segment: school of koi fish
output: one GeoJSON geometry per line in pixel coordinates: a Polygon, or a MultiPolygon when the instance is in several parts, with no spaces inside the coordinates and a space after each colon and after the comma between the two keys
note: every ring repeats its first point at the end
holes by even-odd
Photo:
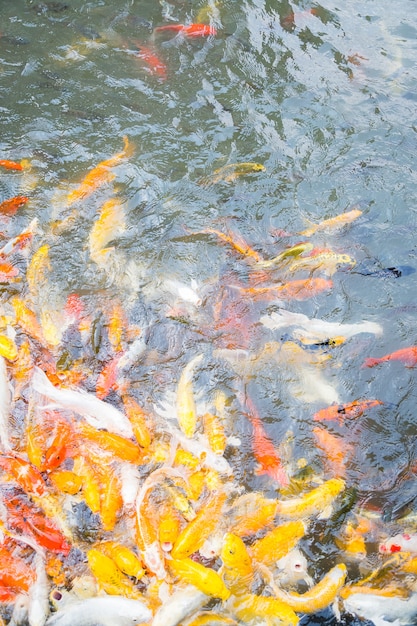
{"type": "MultiPolygon", "coordinates": [[[[95,165],[60,198],[63,218],[41,227],[36,217],[17,235],[12,218],[31,202],[28,182],[34,171],[29,160],[0,159],[0,177],[25,178],[25,194],[3,199],[0,206],[2,220],[0,346],[0,554],[0,600],[2,624],[46,626],[163,626],[242,625],[293,626],[313,615],[349,624],[357,618],[379,624],[413,624],[417,614],[417,539],[415,515],[405,515],[388,523],[382,510],[362,502],[348,468],[357,458],[349,432],[359,420],[389,406],[374,397],[344,398],[328,369],[352,337],[363,334],[384,337],[384,328],[372,319],[346,323],[313,317],[291,310],[292,303],[317,299],[334,288],[333,275],[353,270],[357,261],[339,248],[344,234],[364,213],[359,204],[296,233],[282,232],[269,259],[260,247],[245,240],[230,223],[212,224],[203,229],[184,226],[183,242],[201,241],[231,258],[237,270],[228,270],[209,281],[184,283],[169,277],[156,287],[151,279],[137,287],[139,269],[125,258],[116,241],[126,232],[125,202],[117,186],[117,168],[134,157],[137,147],[125,135],[122,150],[95,165]],[[87,199],[106,196],[84,241],[87,260],[108,278],[109,291],[99,289],[94,303],[88,293],[56,293],[53,247],[74,225],[87,199]],[[254,373],[278,367],[286,376],[285,389],[294,404],[312,405],[311,424],[318,460],[311,462],[309,450],[302,452],[289,431],[278,444],[270,434],[253,390],[254,373]],[[155,349],[149,339],[154,330],[135,309],[139,292],[144,309],[156,291],[166,294],[166,319],[185,331],[174,382],[153,367],[172,355],[155,349]],[[132,379],[131,371],[138,362],[152,367],[153,387],[132,379]],[[247,489],[246,472],[259,476],[259,490],[247,489]],[[122,294],[112,289],[116,275],[124,280],[122,294]],[[227,371],[228,386],[219,382],[227,371]],[[337,232],[338,250],[331,244],[337,232]]],[[[267,169],[259,162],[234,162],[197,181],[202,188],[248,179],[267,169]]],[[[417,346],[399,346],[395,351],[379,356],[364,354],[362,368],[416,367],[417,346]]],[[[172,24],[155,27],[154,32],[192,38],[216,36],[217,30],[200,20],[192,25],[172,24]]],[[[138,44],[137,56],[156,80],[166,80],[167,68],[153,49],[138,44]]]]}

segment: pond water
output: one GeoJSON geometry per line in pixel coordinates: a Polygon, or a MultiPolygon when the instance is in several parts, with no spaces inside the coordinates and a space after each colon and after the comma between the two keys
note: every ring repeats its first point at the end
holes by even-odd
{"type": "MultiPolygon", "coordinates": [[[[306,466],[319,482],[342,477],[356,509],[378,518],[378,532],[368,534],[368,571],[377,566],[377,542],[404,529],[400,518],[413,511],[416,483],[416,371],[402,357],[364,368],[364,361],[417,345],[416,256],[417,39],[412,0],[322,2],[313,5],[263,0],[81,1],[2,0],[0,11],[0,159],[28,162],[22,171],[0,168],[0,202],[21,195],[29,200],[11,216],[1,218],[2,245],[32,225],[31,243],[11,256],[20,276],[1,282],[2,314],[10,317],[14,298],[25,302],[43,328],[44,345],[20,322],[12,323],[18,348],[29,337],[34,364],[60,375],[62,385],[95,393],[104,368],[121,352],[126,360],[102,398],[120,409],[126,392],[153,418],[161,443],[176,427],[175,396],[182,371],[197,355],[203,355],[190,373],[199,416],[211,410],[222,394],[224,426],[230,443],[223,454],[233,471],[233,482],[245,492],[261,492],[270,498],[280,497],[280,481],[258,472],[254,415],[258,415],[290,478],[306,466]],[[344,405],[357,400],[379,400],[359,417],[319,422],[312,416],[331,404],[344,405]],[[121,153],[105,174],[78,197],[72,195],[94,166],[121,153]],[[344,324],[370,323],[365,332],[328,329],[317,336],[313,320],[344,324]],[[325,227],[307,235],[306,228],[357,209],[357,217],[339,228],[325,227]],[[196,36],[159,26],[196,23],[211,25],[213,34],[196,36]],[[75,297],[83,324],[68,304],[75,297]],[[242,171],[245,162],[263,165],[242,171]],[[114,340],[115,328],[120,328],[119,344],[114,340]],[[287,312],[299,314],[290,324],[287,312]],[[44,245],[48,256],[37,255],[44,245]]],[[[10,363],[7,375],[15,389],[10,430],[14,450],[25,457],[26,416],[34,396],[29,376],[20,384],[10,363]]],[[[318,578],[345,555],[326,543],[326,521],[314,523],[304,546],[311,576],[318,578]]],[[[155,467],[156,456],[141,466],[142,479],[155,467]]],[[[354,560],[349,577],[358,579],[358,563],[354,560]]]]}

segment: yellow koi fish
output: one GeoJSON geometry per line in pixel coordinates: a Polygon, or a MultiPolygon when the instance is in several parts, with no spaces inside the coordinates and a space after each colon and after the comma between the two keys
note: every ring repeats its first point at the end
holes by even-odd
{"type": "Polygon", "coordinates": [[[212,569],[206,567],[188,558],[183,559],[173,559],[169,561],[169,567],[173,574],[184,582],[191,584],[204,593],[210,596],[226,600],[230,597],[231,592],[226,586],[220,576],[212,569]]]}
{"type": "Polygon", "coordinates": [[[278,526],[270,531],[262,538],[258,540],[251,545],[250,551],[255,560],[261,562],[268,567],[273,566],[275,562],[282,558],[292,550],[306,533],[306,524],[301,520],[294,520],[278,526]]]}
{"type": "Polygon", "coordinates": [[[195,357],[184,367],[179,380],[177,388],[177,395],[176,406],[178,423],[182,431],[187,438],[192,438],[195,432],[197,423],[197,415],[192,383],[192,377],[194,372],[194,368],[202,361],[204,355],[200,354],[195,357]]]}
{"type": "Polygon", "coordinates": [[[114,541],[108,541],[100,544],[100,550],[101,550],[114,561],[118,568],[125,574],[136,579],[136,581],[140,580],[145,573],[140,560],[133,550],[130,549],[118,542],[114,541]]]}
{"type": "Polygon", "coordinates": [[[276,511],[277,515],[293,519],[304,519],[314,515],[326,515],[330,506],[334,500],[345,488],[345,481],[339,478],[335,478],[327,481],[321,485],[300,497],[288,500],[278,501],[276,511]]]}
{"type": "Polygon", "coordinates": [[[223,565],[220,571],[228,588],[236,595],[250,592],[255,573],[251,557],[242,539],[236,535],[227,532],[224,537],[223,543],[220,555],[223,565]]]}
{"type": "Polygon", "coordinates": [[[309,614],[315,613],[329,606],[335,599],[345,582],[347,573],[347,569],[345,564],[341,563],[332,568],[317,584],[304,594],[300,594],[293,592],[286,592],[274,587],[274,593],[276,598],[285,603],[297,612],[309,614]]]}
{"type": "Polygon", "coordinates": [[[250,594],[245,594],[234,597],[230,605],[233,612],[239,621],[244,623],[261,620],[263,624],[266,623],[270,626],[297,626],[299,622],[297,615],[289,605],[273,597],[261,596],[250,594]]]}
{"type": "Polygon", "coordinates": [[[95,547],[87,551],[87,558],[90,569],[97,582],[98,586],[110,595],[120,595],[134,599],[143,599],[142,595],[134,586],[130,579],[125,576],[117,566],[113,560],[95,547]]]}
{"type": "Polygon", "coordinates": [[[226,494],[222,492],[209,499],[205,505],[201,507],[195,518],[191,521],[187,525],[175,541],[172,551],[173,558],[178,559],[182,559],[189,556],[194,552],[198,551],[203,544],[212,532],[214,532],[218,524],[222,509],[226,499],[226,494]]]}
{"type": "Polygon", "coordinates": [[[99,217],[94,223],[89,235],[89,245],[90,257],[97,265],[101,266],[106,263],[107,251],[110,249],[105,247],[111,240],[125,232],[126,228],[123,207],[120,201],[116,198],[113,198],[104,203],[101,209],[99,217]]]}
{"type": "Polygon", "coordinates": [[[299,233],[300,235],[307,236],[311,236],[317,232],[337,230],[347,224],[351,223],[361,215],[362,215],[362,211],[357,208],[354,208],[349,211],[332,218],[330,218],[318,224],[314,224],[309,228],[299,233]]]}
{"type": "Polygon", "coordinates": [[[232,182],[241,176],[266,170],[265,166],[256,162],[244,162],[240,163],[235,163],[229,164],[215,170],[214,170],[213,174],[207,177],[203,178],[200,182],[204,187],[212,184],[216,184],[223,181],[227,183],[232,182]]]}

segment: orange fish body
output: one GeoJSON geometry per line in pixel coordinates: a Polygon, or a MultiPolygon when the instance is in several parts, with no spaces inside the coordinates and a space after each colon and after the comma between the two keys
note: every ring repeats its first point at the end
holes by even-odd
{"type": "Polygon", "coordinates": [[[29,198],[25,196],[15,196],[15,197],[8,199],[4,201],[0,204],[0,213],[4,215],[14,215],[18,209],[29,201],[29,198]]]}
{"type": "Polygon", "coordinates": [[[137,56],[145,63],[150,74],[159,78],[162,80],[166,80],[167,76],[167,67],[163,62],[150,48],[146,47],[141,44],[137,43],[138,51],[137,56]]]}
{"type": "Polygon", "coordinates": [[[256,300],[267,301],[279,299],[288,300],[304,300],[314,296],[321,292],[326,291],[332,288],[333,284],[332,280],[320,278],[311,278],[309,279],[301,279],[287,282],[281,285],[276,285],[264,287],[241,288],[242,292],[247,294],[256,300]]]}
{"type": "Polygon", "coordinates": [[[263,538],[259,539],[252,544],[250,551],[255,560],[261,562],[268,567],[272,567],[276,561],[287,555],[289,551],[293,549],[306,532],[306,524],[301,520],[294,520],[278,526],[266,534],[263,538]]]}
{"type": "Polygon", "coordinates": [[[141,448],[132,441],[118,434],[102,430],[98,430],[86,423],[79,423],[78,426],[79,431],[82,437],[111,453],[121,460],[137,464],[141,464],[142,456],[141,448]]]}
{"type": "Polygon", "coordinates": [[[289,482],[289,478],[276,449],[272,442],[266,433],[261,420],[254,410],[252,402],[248,398],[246,401],[251,410],[246,414],[252,425],[253,430],[252,441],[252,445],[254,456],[259,465],[257,472],[259,475],[265,474],[277,481],[283,487],[288,486],[289,482]]]}
{"type": "Polygon", "coordinates": [[[208,228],[198,232],[212,234],[216,235],[220,239],[231,246],[234,250],[240,254],[245,257],[253,258],[257,262],[262,261],[262,257],[252,248],[247,243],[241,236],[236,234],[236,233],[231,236],[224,233],[215,229],[208,228]]]}
{"type": "Polygon", "coordinates": [[[155,32],[159,32],[168,31],[181,33],[187,37],[192,38],[214,36],[217,34],[217,30],[213,27],[205,24],[199,24],[195,23],[187,26],[180,24],[173,24],[157,27],[155,28],[155,32]]]}
{"type": "Polygon", "coordinates": [[[131,148],[127,137],[124,137],[124,146],[123,151],[101,162],[89,172],[88,172],[79,186],[73,191],[68,194],[67,199],[67,206],[69,207],[76,202],[85,198],[92,194],[95,190],[103,185],[107,182],[111,182],[115,178],[115,174],[109,170],[122,162],[125,157],[129,156],[131,152],[131,148]]]}
{"type": "Polygon", "coordinates": [[[343,423],[346,418],[355,418],[359,417],[368,409],[383,404],[383,402],[378,400],[355,400],[353,402],[341,405],[336,404],[317,411],[313,416],[313,421],[320,421],[337,420],[339,423],[343,423]]]}
{"type": "Polygon", "coordinates": [[[15,170],[19,170],[19,171],[23,170],[23,167],[21,163],[15,162],[10,160],[6,160],[2,159],[4,160],[0,160],[0,167],[2,167],[6,169],[15,170]]]}
{"type": "Polygon", "coordinates": [[[406,367],[414,367],[417,363],[417,346],[410,346],[412,347],[403,348],[388,354],[382,357],[378,358],[370,358],[366,359],[362,367],[373,367],[383,362],[394,360],[400,361],[404,363],[406,367]]]}
{"type": "Polygon", "coordinates": [[[326,428],[317,427],[312,429],[317,441],[318,448],[324,452],[326,456],[326,463],[331,471],[334,478],[342,478],[345,474],[346,471],[345,460],[348,455],[348,449],[341,438],[331,433],[326,428]]]}
{"type": "Polygon", "coordinates": [[[45,495],[47,491],[46,485],[42,477],[37,468],[27,461],[21,458],[13,456],[3,456],[0,457],[0,467],[6,472],[12,476],[13,478],[26,493],[41,496],[45,495]]]}

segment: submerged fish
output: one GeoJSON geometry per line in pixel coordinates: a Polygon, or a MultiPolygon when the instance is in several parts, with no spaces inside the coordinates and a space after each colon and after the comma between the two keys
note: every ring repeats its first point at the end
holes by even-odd
{"type": "Polygon", "coordinates": [[[299,233],[301,235],[306,236],[310,236],[318,232],[325,231],[333,231],[342,227],[350,223],[362,215],[362,211],[357,208],[354,208],[347,212],[326,220],[318,224],[314,224],[309,228],[299,233]]]}
{"type": "Polygon", "coordinates": [[[215,36],[217,32],[216,28],[206,24],[193,23],[187,26],[180,24],[171,24],[163,26],[157,27],[154,30],[154,32],[161,32],[168,31],[180,33],[184,35],[189,38],[205,37],[210,36],[215,36]]]}
{"type": "Polygon", "coordinates": [[[382,357],[378,358],[367,358],[363,363],[362,367],[373,367],[381,363],[393,360],[396,361],[400,361],[404,363],[406,367],[414,367],[417,363],[417,346],[413,346],[404,348],[397,350],[382,357]]]}
{"type": "Polygon", "coordinates": [[[210,175],[202,179],[199,183],[205,186],[222,182],[232,182],[241,176],[257,172],[266,171],[265,165],[255,162],[243,162],[241,163],[235,163],[229,164],[217,169],[210,175]]]}

